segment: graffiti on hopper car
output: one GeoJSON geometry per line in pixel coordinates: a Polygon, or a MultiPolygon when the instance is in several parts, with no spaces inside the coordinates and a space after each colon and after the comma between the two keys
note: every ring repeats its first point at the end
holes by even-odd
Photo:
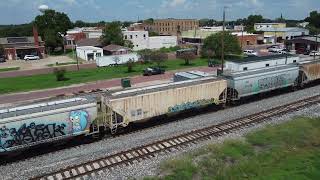
{"type": "Polygon", "coordinates": [[[70,112],[69,118],[72,123],[72,127],[74,135],[75,134],[80,133],[86,129],[88,125],[89,115],[86,111],[82,110],[77,110],[79,111],[74,111],[70,112]]]}
{"type": "Polygon", "coordinates": [[[181,104],[171,107],[169,107],[168,111],[171,113],[178,112],[191,109],[200,107],[211,104],[218,104],[218,102],[214,99],[205,99],[201,100],[198,100],[194,102],[189,102],[181,104]]]}
{"type": "Polygon", "coordinates": [[[258,81],[259,89],[261,90],[273,88],[282,86],[282,85],[286,84],[286,77],[290,76],[289,75],[283,74],[282,75],[270,77],[265,78],[261,79],[258,81]]]}
{"type": "Polygon", "coordinates": [[[24,145],[35,142],[49,139],[65,135],[65,129],[66,125],[64,124],[58,124],[54,123],[50,124],[37,124],[33,122],[28,125],[27,124],[23,124],[20,128],[9,128],[3,125],[0,129],[0,144],[3,149],[10,148],[15,146],[24,145]]]}

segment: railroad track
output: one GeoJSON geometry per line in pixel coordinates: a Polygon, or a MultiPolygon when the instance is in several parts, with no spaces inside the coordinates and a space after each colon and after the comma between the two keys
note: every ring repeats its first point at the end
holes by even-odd
{"type": "Polygon", "coordinates": [[[68,167],[54,172],[31,178],[35,180],[49,180],[72,179],[80,179],[90,177],[100,173],[107,169],[111,170],[116,167],[121,166],[127,166],[135,163],[147,158],[152,158],[157,154],[163,152],[168,153],[173,150],[187,147],[192,144],[194,144],[230,133],[237,130],[271,120],[271,118],[306,108],[320,102],[320,95],[319,95],[292,103],[277,107],[268,110],[244,117],[236,119],[216,125],[201,129],[196,130],[183,134],[166,139],[158,141],[114,154],[78,165],[68,167]]]}

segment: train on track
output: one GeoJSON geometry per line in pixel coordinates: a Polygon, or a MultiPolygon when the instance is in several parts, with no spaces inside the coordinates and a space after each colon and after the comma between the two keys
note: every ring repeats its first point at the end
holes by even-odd
{"type": "Polygon", "coordinates": [[[118,130],[126,127],[132,123],[146,122],[155,117],[177,114],[197,108],[201,108],[210,105],[223,106],[228,103],[236,102],[244,98],[283,88],[294,88],[301,87],[313,81],[320,79],[320,61],[304,61],[304,62],[285,64],[243,71],[230,72],[217,77],[206,77],[178,82],[174,82],[138,88],[133,88],[102,92],[97,96],[80,96],[52,101],[48,101],[9,107],[5,109],[0,109],[0,154],[9,153],[13,151],[18,151],[41,144],[46,143],[60,141],[71,138],[91,135],[96,136],[104,132],[117,133],[118,130]]]}

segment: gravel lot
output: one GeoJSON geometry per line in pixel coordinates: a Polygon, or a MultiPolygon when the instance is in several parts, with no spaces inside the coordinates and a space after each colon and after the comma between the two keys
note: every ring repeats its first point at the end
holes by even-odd
{"type": "MultiPolygon", "coordinates": [[[[208,114],[200,115],[196,117],[188,118],[182,121],[172,123],[168,125],[129,135],[115,138],[102,140],[91,144],[82,146],[49,154],[4,166],[0,166],[1,170],[0,175],[0,179],[26,179],[49,171],[53,171],[64,167],[90,160],[140,145],[168,137],[195,129],[197,129],[250,114],[272,108],[272,107],[281,105],[296,101],[303,98],[313,96],[320,93],[320,86],[310,88],[288,94],[281,95],[244,105],[208,114]]],[[[163,159],[169,158],[166,154],[150,161],[144,161],[139,164],[118,171],[120,172],[115,171],[111,174],[107,174],[107,179],[126,179],[126,177],[139,177],[147,175],[153,175],[157,173],[158,162],[163,159]]],[[[319,104],[314,107],[302,112],[298,112],[293,115],[304,114],[310,115],[314,111],[313,115],[318,116],[316,112],[320,112],[319,104]]],[[[228,135],[227,137],[236,137],[248,131],[243,129],[243,132],[238,132],[234,135],[228,135]]],[[[281,118],[276,118],[275,123],[282,119],[287,119],[290,117],[288,116],[281,118]]],[[[219,142],[226,137],[215,139],[214,141],[219,142]]],[[[190,147],[190,149],[198,147],[199,145],[195,147],[190,147]]],[[[179,150],[179,154],[183,151],[179,150]]],[[[105,174],[103,179],[106,179],[105,174]]]]}

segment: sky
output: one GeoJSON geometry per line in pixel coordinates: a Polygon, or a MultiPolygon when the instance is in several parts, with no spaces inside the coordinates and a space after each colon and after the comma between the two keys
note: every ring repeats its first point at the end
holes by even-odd
{"type": "Polygon", "coordinates": [[[81,20],[91,22],[121,20],[121,21],[128,20],[135,21],[150,18],[207,18],[221,20],[222,16],[223,7],[226,6],[226,19],[233,20],[246,17],[251,14],[260,14],[268,18],[273,19],[279,17],[282,13],[284,18],[289,19],[303,19],[309,15],[309,12],[315,10],[320,11],[320,4],[319,0],[0,0],[0,24],[18,24],[31,22],[39,14],[38,7],[44,4],[57,11],[64,12],[69,16],[72,21],[81,20]]]}

